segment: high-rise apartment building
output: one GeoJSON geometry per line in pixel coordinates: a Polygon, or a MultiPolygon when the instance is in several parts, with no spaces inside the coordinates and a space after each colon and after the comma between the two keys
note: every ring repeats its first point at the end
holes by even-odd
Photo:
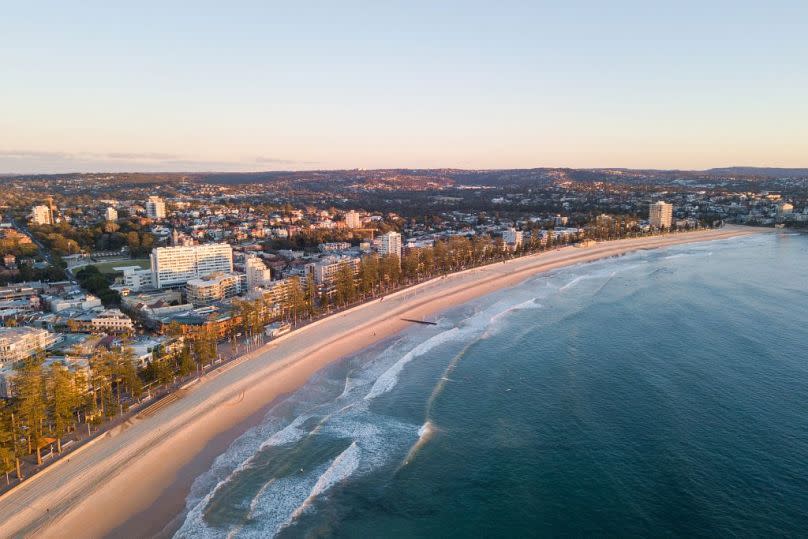
{"type": "Polygon", "coordinates": [[[358,212],[353,210],[349,210],[345,215],[345,222],[347,227],[352,229],[361,227],[361,220],[358,212]]]}
{"type": "Polygon", "coordinates": [[[402,238],[400,233],[391,231],[379,237],[380,243],[379,253],[382,255],[395,254],[401,261],[402,253],[402,238]]]}
{"type": "Polygon", "coordinates": [[[661,201],[649,205],[649,222],[652,227],[661,228],[670,228],[672,223],[672,212],[673,208],[672,204],[661,201]]]}
{"type": "Polygon", "coordinates": [[[54,224],[53,213],[50,207],[46,205],[39,205],[33,207],[31,213],[31,220],[32,224],[37,225],[50,225],[54,224]]]}
{"type": "Polygon", "coordinates": [[[107,207],[105,211],[105,217],[106,221],[111,222],[115,222],[118,218],[118,213],[116,209],[112,207],[107,207]]]}
{"type": "Polygon", "coordinates": [[[266,266],[262,260],[256,256],[247,256],[245,263],[245,268],[247,287],[250,291],[268,284],[271,280],[271,271],[266,266]]]}
{"type": "Polygon", "coordinates": [[[231,246],[225,243],[216,243],[191,246],[159,247],[152,250],[151,257],[151,269],[153,276],[153,283],[158,289],[182,286],[190,280],[206,276],[216,272],[233,273],[233,258],[231,246]]]}
{"type": "Polygon", "coordinates": [[[146,212],[148,217],[152,219],[162,219],[166,217],[166,207],[164,202],[161,197],[157,196],[150,196],[146,203],[146,212]]]}

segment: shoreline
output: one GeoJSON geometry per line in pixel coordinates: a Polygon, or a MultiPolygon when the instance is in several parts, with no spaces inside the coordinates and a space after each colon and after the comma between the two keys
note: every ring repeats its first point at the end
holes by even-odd
{"type": "Polygon", "coordinates": [[[3,536],[27,536],[35,533],[43,537],[100,536],[112,533],[122,536],[150,536],[170,526],[184,508],[188,485],[223,449],[261,417],[270,404],[301,387],[316,372],[327,365],[392,336],[412,324],[400,318],[420,319],[505,288],[511,287],[536,274],[636,251],[757,234],[768,230],[728,225],[722,229],[602,242],[591,248],[569,247],[499,262],[439,277],[324,318],[281,337],[208,374],[199,381],[178,392],[178,399],[150,415],[140,415],[62,464],[37,474],[0,498],[0,530],[3,536]],[[147,527],[139,522],[148,516],[161,521],[147,527]]]}

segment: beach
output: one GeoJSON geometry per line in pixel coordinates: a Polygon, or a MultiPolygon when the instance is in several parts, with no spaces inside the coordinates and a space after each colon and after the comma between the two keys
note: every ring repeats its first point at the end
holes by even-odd
{"type": "Polygon", "coordinates": [[[119,536],[148,536],[171,531],[171,519],[182,512],[189,482],[233,439],[243,432],[270,403],[298,388],[322,367],[397,333],[412,323],[401,319],[425,319],[454,306],[516,284],[534,274],[645,249],[661,248],[678,244],[731,238],[761,232],[758,228],[728,227],[721,229],[600,243],[590,248],[569,247],[477,268],[438,278],[325,318],[280,338],[211,373],[177,394],[177,398],[153,411],[141,415],[63,461],[57,463],[0,498],[0,532],[3,536],[98,537],[114,533],[119,536]]]}

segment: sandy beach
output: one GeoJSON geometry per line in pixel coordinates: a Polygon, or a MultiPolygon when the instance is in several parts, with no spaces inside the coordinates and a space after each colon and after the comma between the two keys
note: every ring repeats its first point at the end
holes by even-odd
{"type": "Polygon", "coordinates": [[[401,318],[421,319],[492,292],[515,285],[534,274],[639,250],[666,247],[678,244],[724,239],[758,233],[761,229],[729,226],[722,229],[600,243],[590,248],[570,247],[490,265],[438,278],[318,321],[282,337],[209,374],[177,394],[176,398],[138,417],[25,482],[0,498],[0,536],[79,537],[100,537],[111,534],[128,537],[150,537],[172,529],[170,520],[182,512],[189,483],[236,437],[257,421],[270,403],[302,386],[314,373],[330,363],[398,333],[410,324],[401,318]]]}

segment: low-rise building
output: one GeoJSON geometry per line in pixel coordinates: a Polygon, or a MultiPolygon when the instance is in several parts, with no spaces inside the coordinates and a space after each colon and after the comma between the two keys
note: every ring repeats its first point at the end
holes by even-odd
{"type": "Polygon", "coordinates": [[[93,332],[98,333],[131,333],[134,329],[133,321],[119,309],[106,309],[91,318],[90,322],[93,332]]]}
{"type": "Polygon", "coordinates": [[[154,275],[150,269],[144,269],[139,266],[124,266],[112,268],[116,271],[121,271],[123,274],[123,285],[132,292],[137,292],[154,288],[154,275]]]}
{"type": "Polygon", "coordinates": [[[35,355],[39,351],[43,351],[57,342],[57,335],[41,328],[25,327],[0,327],[0,362],[19,361],[35,355]]]}

